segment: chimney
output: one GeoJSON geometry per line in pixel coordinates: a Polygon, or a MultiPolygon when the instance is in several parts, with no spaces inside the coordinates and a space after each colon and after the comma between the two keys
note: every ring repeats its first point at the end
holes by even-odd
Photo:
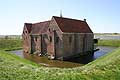
{"type": "Polygon", "coordinates": [[[86,19],[83,20],[86,22],[86,19]]]}
{"type": "Polygon", "coordinates": [[[62,17],[62,10],[60,10],[60,17],[62,17]]]}

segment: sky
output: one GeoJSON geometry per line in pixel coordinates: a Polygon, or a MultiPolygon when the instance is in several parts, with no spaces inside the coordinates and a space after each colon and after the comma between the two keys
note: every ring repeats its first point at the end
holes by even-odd
{"type": "Polygon", "coordinates": [[[87,22],[94,33],[120,33],[120,0],[0,0],[0,35],[21,35],[23,30],[24,24],[25,23],[33,23],[50,20],[52,17],[53,16],[60,16],[60,11],[62,11],[62,16],[64,17],[76,19],[82,20],[86,19],[87,21],[87,22]]]}

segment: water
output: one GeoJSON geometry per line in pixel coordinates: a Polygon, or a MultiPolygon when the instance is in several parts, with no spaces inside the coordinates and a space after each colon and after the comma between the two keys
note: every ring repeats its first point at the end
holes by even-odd
{"type": "MultiPolygon", "coordinates": [[[[10,51],[10,52],[19,56],[23,58],[25,58],[32,61],[37,63],[43,66],[52,67],[68,68],[76,67],[85,65],[83,64],[81,64],[81,59],[80,58],[76,59],[71,59],[70,61],[66,61],[52,60],[48,60],[48,58],[46,57],[40,57],[36,55],[32,55],[27,53],[23,53],[23,50],[17,50],[13,51],[10,51]]],[[[101,46],[96,47],[100,49],[100,50],[94,53],[93,59],[95,60],[96,59],[112,51],[118,47],[111,47],[101,46]]],[[[87,60],[86,59],[86,57],[83,57],[83,61],[87,60]]]]}
{"type": "Polygon", "coordinates": [[[14,54],[15,54],[20,57],[24,58],[23,50],[15,50],[13,51],[9,51],[14,54]]]}
{"type": "Polygon", "coordinates": [[[40,57],[36,55],[34,55],[27,53],[23,53],[23,50],[13,50],[15,51],[10,51],[10,52],[19,56],[20,57],[25,58],[29,60],[37,63],[43,66],[50,67],[54,67],[65,68],[69,68],[82,66],[85,64],[76,63],[67,61],[51,60],[47,60],[49,59],[46,57],[40,57]]]}
{"type": "Polygon", "coordinates": [[[100,50],[94,53],[94,60],[108,53],[113,51],[113,50],[117,48],[118,47],[113,47],[103,46],[99,46],[95,48],[99,48],[100,50]]]}
{"type": "Polygon", "coordinates": [[[54,67],[65,68],[69,68],[81,66],[84,64],[75,63],[66,61],[52,60],[48,60],[48,58],[46,57],[40,57],[36,55],[32,54],[34,55],[30,55],[29,53],[24,53],[24,57],[27,59],[37,63],[43,66],[50,67],[54,67]]]}
{"type": "Polygon", "coordinates": [[[102,40],[111,40],[109,39],[114,40],[120,40],[120,35],[95,35],[94,38],[98,38],[102,40]]]}

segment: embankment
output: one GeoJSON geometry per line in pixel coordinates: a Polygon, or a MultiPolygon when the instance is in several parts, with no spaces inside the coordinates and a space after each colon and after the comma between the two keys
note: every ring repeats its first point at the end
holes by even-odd
{"type": "Polygon", "coordinates": [[[72,68],[63,68],[65,69],[57,68],[53,68],[41,67],[36,64],[24,59],[20,58],[17,56],[4,51],[0,51],[0,79],[3,80],[49,80],[47,79],[52,80],[119,80],[120,76],[120,48],[117,49],[109,54],[106,55],[86,65],[82,67],[72,68]]]}

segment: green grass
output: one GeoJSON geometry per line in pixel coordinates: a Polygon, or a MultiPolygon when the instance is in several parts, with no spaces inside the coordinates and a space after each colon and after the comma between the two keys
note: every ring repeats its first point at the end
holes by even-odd
{"type": "MultiPolygon", "coordinates": [[[[5,50],[9,50],[20,49],[22,45],[22,40],[18,39],[0,39],[0,80],[119,80],[120,78],[120,48],[119,48],[112,52],[90,63],[84,66],[75,68],[55,68],[43,67],[35,63],[19,57],[13,54],[11,54],[5,51],[5,50]]],[[[106,40],[99,40],[101,41],[97,44],[104,46],[102,45],[109,46],[119,46],[120,41],[106,40]]]]}
{"type": "Polygon", "coordinates": [[[64,69],[58,68],[51,68],[38,66],[37,64],[33,63],[21,58],[17,57],[16,55],[10,54],[9,53],[4,51],[0,51],[0,80],[119,80],[120,76],[120,48],[118,48],[118,49],[96,60],[82,67],[72,68],[62,68],[64,69]]]}
{"type": "Polygon", "coordinates": [[[120,48],[117,49],[112,52],[108,54],[107,54],[104,56],[100,58],[99,58],[96,60],[84,66],[85,69],[89,69],[87,70],[89,74],[90,73],[92,72],[92,75],[90,75],[92,78],[106,80],[106,79],[109,80],[119,80],[120,76],[120,48]]]}
{"type": "Polygon", "coordinates": [[[99,40],[97,45],[102,46],[108,46],[119,47],[120,45],[120,40],[99,40]]]}
{"type": "Polygon", "coordinates": [[[22,49],[22,40],[20,39],[0,39],[0,50],[13,50],[22,49]]]}

